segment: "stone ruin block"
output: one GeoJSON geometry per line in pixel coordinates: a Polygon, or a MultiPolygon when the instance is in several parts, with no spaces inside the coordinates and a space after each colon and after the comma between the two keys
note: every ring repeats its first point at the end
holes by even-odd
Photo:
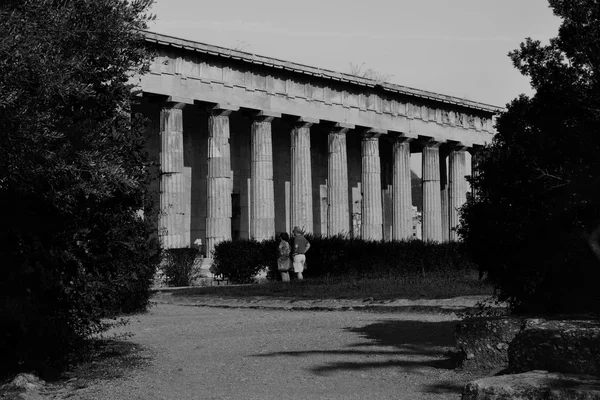
{"type": "Polygon", "coordinates": [[[521,330],[524,324],[523,318],[518,318],[507,316],[501,317],[473,318],[464,320],[456,325],[455,334],[457,346],[461,354],[461,367],[468,370],[489,370],[508,366],[508,355],[507,351],[510,343],[521,330]]]}
{"type": "Polygon", "coordinates": [[[512,399],[519,400],[600,400],[600,380],[593,376],[556,373],[550,373],[546,371],[531,371],[531,372],[509,375],[492,376],[473,381],[466,385],[463,391],[462,400],[508,400],[512,399]]]}
{"type": "Polygon", "coordinates": [[[600,321],[594,320],[547,320],[534,324],[530,324],[514,338],[508,350],[510,371],[515,373],[535,370],[545,370],[553,372],[594,375],[600,377],[600,321]]]}

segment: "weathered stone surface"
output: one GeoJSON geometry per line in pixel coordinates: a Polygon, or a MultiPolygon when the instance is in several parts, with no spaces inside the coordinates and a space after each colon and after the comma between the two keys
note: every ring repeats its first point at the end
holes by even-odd
{"type": "Polygon", "coordinates": [[[350,231],[350,217],[349,206],[348,183],[348,166],[346,136],[348,129],[341,126],[332,129],[328,138],[328,167],[327,196],[329,204],[328,213],[328,234],[332,236],[338,234],[348,234],[350,231]]]}
{"type": "Polygon", "coordinates": [[[593,376],[556,373],[550,373],[538,370],[520,374],[496,376],[476,380],[466,385],[463,391],[462,400],[552,400],[593,400],[600,399],[600,381],[593,376]]]}
{"type": "Polygon", "coordinates": [[[508,317],[491,317],[487,318],[475,318],[464,320],[456,325],[455,336],[458,349],[462,352],[463,358],[462,367],[465,369],[482,369],[486,370],[508,366],[508,355],[507,351],[511,342],[521,330],[524,323],[522,318],[508,317]]]}
{"type": "Polygon", "coordinates": [[[458,235],[455,229],[459,226],[460,220],[458,210],[463,206],[466,201],[466,195],[468,184],[465,178],[466,172],[466,155],[465,148],[456,146],[449,154],[449,174],[448,178],[449,182],[449,187],[448,191],[449,199],[449,226],[450,231],[449,235],[451,241],[458,241],[458,235]]]}
{"type": "Polygon", "coordinates": [[[412,209],[411,186],[410,153],[410,143],[411,139],[402,137],[395,140],[393,147],[393,184],[392,189],[393,193],[392,197],[393,201],[393,216],[392,231],[394,240],[409,240],[412,236],[412,209]]]}
{"type": "Polygon", "coordinates": [[[515,337],[508,350],[510,371],[521,372],[541,369],[556,372],[593,375],[600,376],[600,321],[588,320],[551,320],[537,323],[527,327],[515,337]]]}
{"type": "Polygon", "coordinates": [[[381,185],[381,165],[379,153],[379,135],[365,133],[362,138],[361,144],[362,166],[362,185],[363,183],[361,234],[362,238],[368,240],[381,240],[383,237],[383,219],[382,208],[381,185]]]}
{"type": "Polygon", "coordinates": [[[442,144],[435,142],[430,142],[425,145],[422,152],[422,171],[423,199],[423,212],[422,216],[423,220],[422,237],[424,241],[436,241],[440,242],[443,240],[442,227],[442,222],[440,170],[439,146],[442,144]]]}

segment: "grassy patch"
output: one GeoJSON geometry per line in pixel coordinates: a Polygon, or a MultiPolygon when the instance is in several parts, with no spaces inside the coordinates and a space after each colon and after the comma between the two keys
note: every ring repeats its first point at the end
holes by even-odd
{"type": "Polygon", "coordinates": [[[341,299],[372,298],[376,300],[399,299],[437,299],[471,295],[489,295],[493,293],[492,287],[479,280],[477,272],[462,273],[430,272],[426,274],[409,274],[401,276],[376,277],[359,279],[347,277],[330,277],[308,278],[301,282],[295,281],[290,283],[276,282],[269,282],[262,284],[243,285],[237,286],[201,287],[191,288],[175,292],[172,296],[208,296],[231,297],[239,298],[256,296],[291,299],[341,299]]]}

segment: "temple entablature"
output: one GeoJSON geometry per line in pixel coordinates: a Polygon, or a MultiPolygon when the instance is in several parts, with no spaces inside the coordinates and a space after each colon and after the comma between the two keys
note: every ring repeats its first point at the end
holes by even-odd
{"type": "Polygon", "coordinates": [[[419,135],[426,136],[442,141],[451,140],[470,145],[482,145],[490,141],[493,134],[492,116],[499,112],[500,108],[463,99],[387,83],[380,84],[372,80],[233,50],[153,33],[146,33],[146,41],[156,53],[156,57],[150,67],[150,72],[139,80],[143,92],[183,98],[191,100],[219,104],[296,116],[312,120],[319,120],[343,123],[401,133],[415,138],[419,135]]]}

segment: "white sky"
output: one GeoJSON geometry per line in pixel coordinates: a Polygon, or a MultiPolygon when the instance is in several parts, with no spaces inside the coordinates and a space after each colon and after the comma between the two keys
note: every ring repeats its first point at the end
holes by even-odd
{"type": "Polygon", "coordinates": [[[389,82],[500,106],[504,106],[521,93],[532,94],[527,80],[513,66],[506,53],[516,48],[528,36],[546,43],[549,38],[556,36],[560,20],[553,15],[546,0],[374,0],[355,2],[348,0],[232,0],[216,1],[194,0],[155,0],[152,11],[158,18],[148,27],[151,31],[225,47],[234,47],[248,52],[342,72],[350,72],[350,63],[372,69],[384,75],[392,75],[389,82]]]}

